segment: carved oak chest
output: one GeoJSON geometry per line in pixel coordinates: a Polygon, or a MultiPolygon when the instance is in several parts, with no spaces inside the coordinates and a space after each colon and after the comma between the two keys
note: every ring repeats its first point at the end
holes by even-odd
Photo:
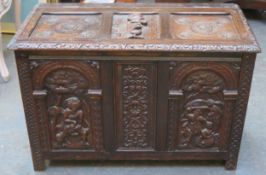
{"type": "Polygon", "coordinates": [[[240,9],[236,5],[228,4],[150,4],[82,5],[41,5],[37,6],[9,46],[15,52],[34,166],[35,170],[45,169],[44,160],[224,160],[226,169],[235,169],[237,162],[255,59],[260,49],[240,9]]]}

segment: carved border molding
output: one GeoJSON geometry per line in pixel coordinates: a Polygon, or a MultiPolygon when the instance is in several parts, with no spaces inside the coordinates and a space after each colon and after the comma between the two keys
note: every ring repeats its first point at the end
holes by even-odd
{"type": "Polygon", "coordinates": [[[30,72],[30,66],[27,57],[20,55],[16,55],[17,59],[17,64],[20,82],[21,88],[22,97],[24,106],[25,114],[26,121],[28,130],[32,155],[32,159],[35,171],[36,170],[43,170],[45,169],[45,165],[42,147],[42,141],[39,136],[43,134],[38,128],[39,125],[43,125],[39,119],[37,113],[36,115],[36,110],[40,110],[36,107],[35,101],[32,94],[32,86],[30,72]]]}
{"type": "Polygon", "coordinates": [[[121,50],[128,51],[132,50],[155,51],[196,51],[203,52],[201,51],[217,52],[221,52],[219,51],[226,52],[260,52],[260,49],[258,45],[254,43],[252,44],[245,44],[241,45],[233,44],[112,44],[104,43],[100,44],[84,43],[55,43],[33,42],[35,43],[27,42],[18,42],[11,46],[10,49],[35,50],[33,49],[47,50],[45,49],[56,50],[97,50],[101,51],[114,50],[121,50]]]}
{"type": "Polygon", "coordinates": [[[226,160],[226,164],[225,165],[226,169],[231,170],[232,170],[236,169],[237,165],[238,156],[239,152],[243,129],[245,120],[246,110],[248,103],[249,95],[252,79],[252,75],[254,67],[255,61],[255,56],[251,55],[247,55],[243,57],[242,62],[240,77],[239,94],[236,104],[237,107],[234,112],[234,116],[233,120],[229,149],[228,160],[226,160]]]}

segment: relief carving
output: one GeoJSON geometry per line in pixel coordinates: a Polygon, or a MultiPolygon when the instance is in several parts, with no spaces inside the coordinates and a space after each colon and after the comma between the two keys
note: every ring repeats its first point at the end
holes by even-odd
{"type": "Polygon", "coordinates": [[[213,72],[209,71],[197,71],[192,73],[183,81],[182,88],[184,94],[183,111],[180,117],[180,122],[179,126],[180,130],[179,139],[179,148],[204,148],[217,147],[219,143],[219,127],[223,116],[224,106],[223,98],[222,94],[224,87],[224,80],[220,76],[213,72]]]}
{"type": "Polygon", "coordinates": [[[53,106],[49,107],[48,112],[48,113],[51,118],[51,126],[53,129],[56,139],[57,144],[61,146],[62,147],[68,147],[69,145],[76,144],[72,142],[78,138],[78,140],[84,145],[89,146],[90,144],[89,136],[90,128],[89,123],[84,118],[84,113],[82,109],[82,105],[80,99],[77,97],[69,97],[63,101],[63,105],[61,106],[53,106]]]}
{"type": "Polygon", "coordinates": [[[132,14],[130,15],[129,15],[127,20],[128,22],[128,38],[133,39],[144,39],[143,32],[143,28],[148,25],[148,23],[145,19],[141,14],[132,14]]]}
{"type": "Polygon", "coordinates": [[[184,107],[184,111],[181,116],[181,129],[180,127],[181,140],[180,147],[199,147],[204,148],[208,147],[217,146],[219,139],[219,132],[218,132],[220,121],[222,117],[223,113],[223,102],[218,100],[217,101],[210,99],[205,100],[201,99],[197,99],[187,102],[184,107]]]}
{"type": "Polygon", "coordinates": [[[172,18],[173,19],[173,23],[171,24],[172,32],[171,32],[174,38],[185,39],[217,39],[232,40],[239,39],[239,37],[232,21],[229,17],[225,15],[223,16],[216,16],[205,18],[204,18],[199,15],[191,16],[187,15],[183,16],[173,15],[172,18]]]}
{"type": "Polygon", "coordinates": [[[48,78],[46,78],[45,82],[45,86],[49,89],[57,93],[76,93],[78,94],[84,92],[88,87],[88,81],[79,73],[75,71],[71,70],[57,70],[56,72],[52,72],[48,78]]]}
{"type": "Polygon", "coordinates": [[[129,14],[116,14],[113,16],[112,33],[112,38],[121,39],[156,39],[160,37],[159,15],[157,14],[151,14],[131,13],[129,14]]]}
{"type": "MultiPolygon", "coordinates": [[[[88,90],[101,91],[98,89],[99,84],[98,69],[99,65],[97,61],[84,62],[68,61],[61,62],[61,61],[48,62],[40,61],[31,61],[31,64],[33,75],[39,75],[33,77],[35,91],[42,90],[44,89],[47,93],[46,98],[37,98],[40,103],[44,102],[44,106],[47,106],[42,110],[47,110],[47,124],[49,127],[49,136],[52,148],[55,149],[94,149],[98,151],[103,150],[102,129],[101,110],[101,94],[90,94],[88,90]]],[[[36,92],[35,95],[39,95],[36,92]]]]}
{"type": "Polygon", "coordinates": [[[36,27],[36,28],[31,35],[31,38],[44,39],[58,40],[59,38],[65,40],[81,39],[88,38],[94,38],[98,36],[99,34],[101,23],[101,15],[96,14],[92,14],[90,15],[77,15],[79,16],[71,15],[64,16],[62,15],[42,15],[36,27]]]}
{"type": "Polygon", "coordinates": [[[148,74],[149,74],[148,70],[144,66],[138,65],[129,65],[124,67],[123,66],[122,85],[122,97],[123,103],[122,101],[123,120],[122,118],[123,126],[123,147],[130,148],[130,147],[141,148],[149,147],[149,123],[151,122],[149,116],[149,110],[150,104],[149,99],[150,95],[149,90],[149,84],[150,82],[148,74]]]}

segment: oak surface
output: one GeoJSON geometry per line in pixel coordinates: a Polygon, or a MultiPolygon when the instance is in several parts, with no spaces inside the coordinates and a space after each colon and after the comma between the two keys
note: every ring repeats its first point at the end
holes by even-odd
{"type": "Polygon", "coordinates": [[[106,5],[69,5],[41,5],[36,8],[11,43],[9,47],[15,50],[24,107],[35,170],[44,170],[44,160],[224,160],[226,168],[231,170],[236,168],[252,76],[256,54],[260,49],[251,32],[242,13],[237,6],[226,4],[180,4],[176,5],[162,4],[153,5],[135,4],[135,9],[126,4],[106,5]]]}

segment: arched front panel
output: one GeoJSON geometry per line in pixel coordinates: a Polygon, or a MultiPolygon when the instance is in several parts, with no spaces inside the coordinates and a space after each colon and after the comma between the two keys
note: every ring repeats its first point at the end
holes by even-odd
{"type": "Polygon", "coordinates": [[[103,148],[102,119],[101,112],[102,104],[101,83],[100,85],[99,70],[100,66],[98,62],[86,61],[59,61],[61,60],[53,61],[31,60],[32,78],[34,90],[33,94],[36,98],[36,102],[39,117],[42,124],[42,132],[44,140],[43,142],[43,146],[47,151],[51,150],[77,150],[81,149],[86,150],[92,150],[101,151],[103,148]]]}
{"type": "Polygon", "coordinates": [[[230,124],[232,117],[231,113],[237,96],[238,81],[240,66],[237,62],[232,64],[217,62],[209,62],[205,63],[195,62],[170,62],[170,69],[169,100],[169,118],[168,149],[172,150],[179,149],[196,149],[225,150],[228,139],[230,124]]]}

